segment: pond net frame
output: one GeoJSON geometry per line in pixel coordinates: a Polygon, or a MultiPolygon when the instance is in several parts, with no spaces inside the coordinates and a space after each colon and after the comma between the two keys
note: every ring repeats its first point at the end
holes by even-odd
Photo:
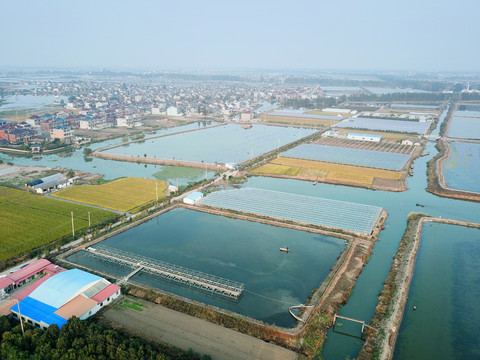
{"type": "Polygon", "coordinates": [[[199,200],[199,204],[202,205],[240,211],[257,215],[321,226],[366,234],[370,234],[383,210],[381,207],[308,196],[254,188],[240,188],[242,189],[216,191],[199,200]]]}

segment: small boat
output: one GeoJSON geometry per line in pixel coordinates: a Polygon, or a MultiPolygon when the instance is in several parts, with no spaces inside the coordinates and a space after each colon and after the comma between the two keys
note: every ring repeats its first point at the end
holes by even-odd
{"type": "Polygon", "coordinates": [[[413,310],[416,310],[416,306],[413,306],[413,310]]]}
{"type": "Polygon", "coordinates": [[[280,248],[280,251],[283,252],[287,252],[287,253],[291,250],[287,247],[284,247],[280,248]]]}
{"type": "Polygon", "coordinates": [[[317,179],[314,181],[313,185],[315,186],[318,182],[318,176],[317,179]]]}
{"type": "Polygon", "coordinates": [[[418,203],[416,203],[416,206],[421,207],[423,208],[425,205],[418,203]]]}
{"type": "Polygon", "coordinates": [[[381,226],[381,230],[385,230],[385,226],[381,226]]]}

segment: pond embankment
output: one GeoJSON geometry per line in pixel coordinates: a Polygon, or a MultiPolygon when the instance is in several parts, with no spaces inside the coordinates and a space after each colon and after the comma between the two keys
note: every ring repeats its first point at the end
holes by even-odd
{"type": "Polygon", "coordinates": [[[427,166],[428,185],[427,190],[435,195],[457,199],[480,202],[480,193],[466,191],[453,189],[447,187],[443,173],[442,167],[445,161],[450,158],[451,150],[447,141],[443,139],[439,139],[436,146],[439,152],[436,156],[429,161],[427,166]]]}
{"type": "Polygon", "coordinates": [[[480,228],[480,223],[475,223],[450,219],[436,218],[424,214],[412,213],[409,217],[407,228],[401,241],[397,252],[394,256],[390,271],[379,298],[375,313],[370,325],[378,331],[368,329],[365,331],[366,339],[357,359],[362,360],[378,359],[387,360],[393,357],[396,341],[406,305],[411,281],[413,276],[416,256],[419,248],[423,225],[427,222],[434,222],[462,226],[480,228]]]}

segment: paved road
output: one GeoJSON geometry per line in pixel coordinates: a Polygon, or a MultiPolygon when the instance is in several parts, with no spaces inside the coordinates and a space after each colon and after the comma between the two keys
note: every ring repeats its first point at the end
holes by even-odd
{"type": "Polygon", "coordinates": [[[154,339],[171,344],[185,350],[192,349],[197,352],[210,355],[214,359],[221,359],[242,360],[249,359],[282,360],[297,359],[296,353],[286,349],[240,333],[185,314],[168,309],[162,306],[135,299],[135,301],[145,304],[142,312],[128,308],[122,308],[118,306],[108,309],[104,314],[105,318],[154,339]]]}

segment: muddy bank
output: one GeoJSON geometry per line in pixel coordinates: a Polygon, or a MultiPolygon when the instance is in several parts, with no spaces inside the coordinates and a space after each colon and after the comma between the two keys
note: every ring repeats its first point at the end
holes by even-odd
{"type": "Polygon", "coordinates": [[[216,171],[225,171],[229,170],[223,165],[219,164],[214,164],[202,163],[187,161],[164,159],[144,157],[138,157],[126,155],[114,154],[100,152],[96,151],[92,155],[96,157],[108,160],[124,161],[129,162],[148,164],[163,165],[180,166],[193,167],[202,169],[206,169],[216,171]]]}

